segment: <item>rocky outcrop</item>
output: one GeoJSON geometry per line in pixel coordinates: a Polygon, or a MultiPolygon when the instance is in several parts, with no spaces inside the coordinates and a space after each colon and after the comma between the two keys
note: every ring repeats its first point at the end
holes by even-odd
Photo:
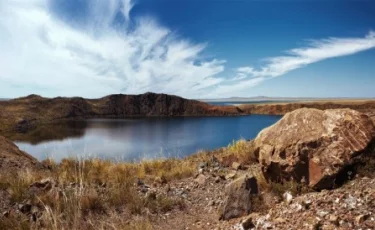
{"type": "Polygon", "coordinates": [[[318,190],[332,188],[345,170],[349,166],[353,163],[353,159],[360,156],[367,148],[372,141],[375,129],[371,120],[365,115],[353,110],[348,109],[322,110],[303,108],[305,109],[299,109],[287,114],[279,121],[275,124],[263,130],[254,140],[255,152],[265,175],[270,180],[293,180],[306,183],[311,187],[318,190]]]}
{"type": "Polygon", "coordinates": [[[257,179],[252,176],[244,175],[226,186],[226,199],[224,203],[222,208],[221,219],[226,220],[242,216],[249,214],[252,210],[252,197],[258,193],[258,188],[257,179]]]}
{"type": "Polygon", "coordinates": [[[17,170],[36,169],[40,169],[44,168],[42,164],[40,163],[34,158],[28,154],[20,150],[19,149],[16,145],[7,139],[1,136],[0,137],[0,174],[7,173],[13,173],[19,171],[17,170]]]}
{"type": "Polygon", "coordinates": [[[103,104],[99,109],[99,113],[103,115],[126,116],[185,116],[208,115],[216,115],[239,114],[235,107],[231,106],[216,107],[199,101],[186,99],[176,96],[164,94],[146,93],[145,94],[135,95],[111,95],[100,99],[103,104]]]}
{"type": "Polygon", "coordinates": [[[11,132],[25,132],[39,125],[67,119],[106,118],[116,118],[133,117],[156,116],[214,116],[237,115],[241,113],[233,106],[216,106],[194,100],[190,100],[172,95],[149,93],[138,95],[126,95],[120,94],[107,96],[99,99],[87,99],[78,97],[70,98],[59,97],[55,98],[44,98],[36,95],[5,101],[0,101],[0,134],[7,134],[11,132]]]}
{"type": "Polygon", "coordinates": [[[305,194],[295,198],[288,204],[284,202],[277,204],[266,213],[252,213],[242,221],[234,226],[228,227],[226,229],[283,229],[374,229],[375,223],[374,211],[375,209],[375,178],[362,177],[354,180],[342,187],[331,191],[314,192],[305,194]]]}

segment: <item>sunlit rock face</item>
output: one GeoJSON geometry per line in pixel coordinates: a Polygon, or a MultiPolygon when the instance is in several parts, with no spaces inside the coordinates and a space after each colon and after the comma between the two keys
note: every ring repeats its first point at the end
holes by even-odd
{"type": "Polygon", "coordinates": [[[256,154],[266,177],[272,180],[293,180],[305,182],[311,187],[318,190],[332,188],[336,182],[335,181],[344,170],[353,163],[353,158],[359,157],[365,151],[372,141],[375,131],[372,121],[365,115],[359,112],[348,109],[321,110],[304,108],[286,114],[279,122],[263,130],[254,141],[256,154]]]}

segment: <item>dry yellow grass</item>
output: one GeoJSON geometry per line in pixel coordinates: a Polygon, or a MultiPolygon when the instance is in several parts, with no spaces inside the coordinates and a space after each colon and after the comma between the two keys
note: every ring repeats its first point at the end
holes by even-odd
{"type": "Polygon", "coordinates": [[[246,163],[252,163],[256,161],[254,153],[253,141],[247,141],[243,139],[240,140],[235,142],[234,140],[227,148],[226,154],[230,154],[235,156],[238,157],[239,161],[246,163]]]}
{"type": "Polygon", "coordinates": [[[42,228],[55,230],[60,229],[151,229],[151,224],[146,220],[149,214],[165,213],[174,209],[185,209],[184,201],[159,194],[148,193],[146,196],[138,192],[137,180],[141,180],[148,184],[159,183],[164,183],[193,176],[197,171],[197,167],[200,162],[206,162],[210,163],[214,155],[218,157],[234,155],[245,162],[253,158],[251,144],[243,139],[231,144],[220,152],[201,152],[184,159],[170,159],[148,160],[137,163],[116,162],[98,159],[65,159],[56,164],[53,160],[46,160],[42,163],[47,166],[49,170],[19,173],[15,175],[0,175],[0,189],[7,189],[10,193],[13,202],[24,203],[27,199],[44,211],[38,219],[38,225],[27,225],[25,221],[9,218],[7,223],[1,223],[0,228],[17,229],[42,228]],[[29,186],[33,183],[47,178],[56,183],[56,187],[48,192],[31,194],[29,186]],[[122,217],[130,219],[126,223],[120,220],[113,221],[113,212],[122,217]],[[130,218],[140,216],[145,219],[141,221],[135,221],[130,218]],[[102,220],[95,220],[98,216],[102,220]]]}
{"type": "MultiPolygon", "coordinates": [[[[184,201],[159,194],[142,195],[137,191],[138,187],[135,182],[139,179],[143,180],[147,183],[162,182],[189,177],[196,171],[196,161],[192,159],[188,160],[170,159],[147,161],[136,163],[124,163],[95,159],[84,160],[70,159],[64,159],[58,164],[49,159],[43,162],[51,170],[19,173],[15,175],[1,175],[0,188],[8,190],[11,196],[12,202],[24,203],[27,199],[44,211],[39,219],[39,225],[34,228],[57,229],[98,229],[96,225],[91,227],[88,220],[96,215],[105,216],[114,210],[125,215],[143,215],[147,213],[165,213],[175,208],[184,209],[184,201]],[[30,194],[30,185],[34,182],[39,181],[44,178],[50,178],[57,186],[48,192],[30,194]]],[[[107,227],[108,223],[103,222],[103,229],[152,229],[147,222],[129,222],[125,224],[120,221],[116,223],[111,223],[112,227],[107,227]]],[[[7,223],[3,223],[0,228],[21,229],[29,229],[30,226],[16,219],[9,218],[7,223]]]]}

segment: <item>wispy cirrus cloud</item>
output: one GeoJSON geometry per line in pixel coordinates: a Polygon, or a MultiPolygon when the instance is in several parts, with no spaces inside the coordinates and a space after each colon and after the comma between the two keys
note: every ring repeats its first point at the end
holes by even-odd
{"type": "Polygon", "coordinates": [[[261,76],[262,77],[276,77],[284,74],[292,70],[297,69],[316,62],[331,58],[344,56],[353,54],[370,49],[375,47],[375,31],[370,31],[364,38],[331,38],[319,40],[312,40],[308,46],[289,50],[285,56],[274,57],[266,59],[266,65],[258,70],[252,70],[248,73],[255,77],[261,76]]]}
{"type": "Polygon", "coordinates": [[[57,2],[45,0],[6,0],[0,3],[0,32],[0,83],[0,91],[5,92],[10,96],[17,96],[28,93],[41,93],[47,96],[66,95],[71,96],[75,95],[93,97],[114,93],[140,93],[148,91],[179,94],[188,97],[194,97],[206,88],[220,83],[222,80],[214,76],[224,70],[224,60],[210,59],[204,59],[203,54],[206,44],[196,44],[178,36],[171,30],[160,25],[151,17],[132,17],[131,12],[135,2],[131,0],[86,0],[87,8],[85,24],[77,26],[60,18],[50,7],[57,2]],[[115,20],[122,21],[121,25],[113,26],[115,20]]]}
{"type": "Polygon", "coordinates": [[[0,92],[7,97],[19,96],[31,93],[37,93],[47,96],[77,96],[96,97],[114,93],[141,93],[149,91],[174,94],[191,98],[223,97],[232,96],[248,96],[251,88],[265,81],[313,63],[332,58],[355,54],[375,47],[375,31],[370,31],[365,37],[353,38],[329,38],[318,40],[311,40],[306,46],[289,50],[283,55],[265,59],[263,65],[259,68],[248,66],[237,68],[224,74],[227,65],[226,60],[205,57],[206,43],[195,43],[177,35],[174,31],[159,24],[154,18],[131,14],[136,1],[130,0],[81,0],[87,5],[82,22],[78,22],[61,17],[54,11],[52,5],[65,1],[49,0],[2,0],[0,4],[0,92]]]}
{"type": "Polygon", "coordinates": [[[331,58],[346,56],[355,54],[359,52],[375,48],[375,32],[370,30],[367,35],[361,38],[334,38],[336,37],[318,40],[311,40],[305,47],[296,48],[286,51],[286,55],[273,57],[264,59],[265,63],[261,67],[257,69],[251,66],[246,66],[235,69],[236,73],[234,79],[235,83],[219,86],[216,93],[220,94],[224,94],[232,92],[237,92],[237,95],[242,94],[246,94],[246,90],[264,81],[272,78],[281,76],[293,70],[304,67],[304,66],[331,58]]]}

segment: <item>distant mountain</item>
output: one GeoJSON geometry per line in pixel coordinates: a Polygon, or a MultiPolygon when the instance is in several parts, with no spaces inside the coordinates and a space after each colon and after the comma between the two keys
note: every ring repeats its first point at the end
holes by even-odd
{"type": "Polygon", "coordinates": [[[372,98],[357,98],[339,97],[333,98],[335,97],[327,98],[307,97],[273,97],[261,96],[258,96],[254,97],[231,97],[227,98],[207,99],[202,99],[199,101],[208,102],[260,102],[265,101],[278,102],[292,102],[313,101],[326,101],[343,100],[347,100],[351,99],[355,100],[359,100],[374,99],[372,98]]]}

